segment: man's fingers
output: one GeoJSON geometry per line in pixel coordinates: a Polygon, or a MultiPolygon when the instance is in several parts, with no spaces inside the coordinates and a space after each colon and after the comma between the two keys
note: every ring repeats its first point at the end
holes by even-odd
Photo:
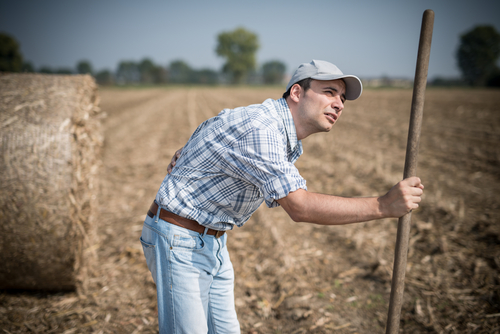
{"type": "Polygon", "coordinates": [[[173,168],[174,166],[175,168],[175,164],[176,164],[174,159],[172,159],[172,160],[168,166],[167,167],[167,173],[170,174],[173,168]]]}
{"type": "Polygon", "coordinates": [[[410,194],[414,196],[421,196],[423,193],[423,189],[415,187],[411,187],[410,190],[410,194]]]}
{"type": "Polygon", "coordinates": [[[423,189],[424,186],[423,185],[421,182],[421,179],[417,177],[410,177],[402,181],[403,182],[408,185],[412,187],[415,187],[423,189]]]}
{"type": "Polygon", "coordinates": [[[176,162],[180,156],[182,151],[182,147],[181,149],[177,150],[172,157],[171,161],[167,167],[167,174],[169,174],[173,171],[172,170],[174,166],[175,168],[176,162]]]}
{"type": "Polygon", "coordinates": [[[417,177],[412,177],[404,180],[400,182],[399,186],[403,196],[407,195],[419,197],[423,195],[423,192],[424,186],[421,182],[421,180],[417,177]]]}

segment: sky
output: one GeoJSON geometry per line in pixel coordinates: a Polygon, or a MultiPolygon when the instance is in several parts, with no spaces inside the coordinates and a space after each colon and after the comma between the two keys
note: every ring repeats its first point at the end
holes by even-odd
{"type": "Polygon", "coordinates": [[[225,62],[215,52],[218,34],[242,27],[258,35],[260,47],[257,53],[258,66],[270,60],[281,60],[287,67],[287,73],[291,74],[299,64],[316,59],[327,60],[337,65],[344,73],[357,75],[362,78],[389,77],[413,79],[423,12],[431,8],[435,13],[435,17],[428,78],[442,77],[451,79],[460,75],[455,56],[460,36],[478,25],[492,25],[500,33],[500,1],[496,0],[422,0],[416,1],[392,0],[370,1],[300,0],[255,0],[249,1],[227,0],[175,0],[144,0],[140,1],[124,0],[43,0],[0,0],[0,31],[14,37],[19,43],[24,59],[31,62],[36,69],[45,66],[56,68],[75,68],[79,60],[89,60],[95,71],[106,69],[114,71],[120,61],[139,61],[146,57],[165,67],[174,60],[184,60],[194,69],[210,68],[219,71],[225,62]]]}

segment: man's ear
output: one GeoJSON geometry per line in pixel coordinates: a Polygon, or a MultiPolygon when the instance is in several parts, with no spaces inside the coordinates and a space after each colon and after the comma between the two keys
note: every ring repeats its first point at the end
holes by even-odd
{"type": "Polygon", "coordinates": [[[301,96],[302,91],[302,87],[298,84],[294,84],[291,88],[290,91],[290,98],[296,103],[298,103],[301,96]]]}

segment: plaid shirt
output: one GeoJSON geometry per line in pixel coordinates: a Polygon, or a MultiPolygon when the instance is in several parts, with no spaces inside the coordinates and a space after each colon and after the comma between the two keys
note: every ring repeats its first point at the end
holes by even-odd
{"type": "Polygon", "coordinates": [[[185,146],[172,172],[165,177],[157,194],[156,199],[160,206],[178,215],[195,220],[202,225],[217,230],[230,230],[236,225],[241,227],[265,200],[267,207],[279,206],[277,200],[300,188],[306,189],[306,181],[302,178],[294,164],[303,151],[301,142],[297,138],[294,122],[289,107],[283,98],[276,100],[269,99],[260,104],[232,109],[225,109],[216,116],[205,121],[197,128],[185,146]]]}

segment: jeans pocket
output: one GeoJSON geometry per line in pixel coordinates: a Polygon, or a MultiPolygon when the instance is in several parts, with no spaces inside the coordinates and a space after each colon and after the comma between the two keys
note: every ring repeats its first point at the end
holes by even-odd
{"type": "Polygon", "coordinates": [[[157,268],[156,267],[156,257],[155,250],[156,246],[154,244],[147,242],[143,239],[143,235],[142,237],[141,235],[140,240],[147,263],[148,269],[149,269],[152,275],[153,279],[156,285],[157,268]]]}

